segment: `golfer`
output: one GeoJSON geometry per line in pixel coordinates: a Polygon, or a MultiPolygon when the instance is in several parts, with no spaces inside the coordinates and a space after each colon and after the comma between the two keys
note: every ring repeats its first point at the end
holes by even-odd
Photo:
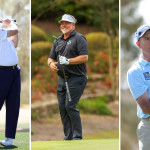
{"type": "Polygon", "coordinates": [[[5,140],[0,142],[2,145],[7,146],[13,145],[13,139],[15,139],[15,137],[17,125],[18,118],[20,105],[20,69],[18,65],[18,60],[15,48],[18,44],[18,29],[14,22],[8,19],[4,20],[2,20],[3,25],[4,25],[10,28],[8,30],[2,29],[0,29],[0,111],[5,101],[6,107],[6,124],[5,135],[6,139],[5,140]]]}
{"type": "Polygon", "coordinates": [[[135,36],[136,34],[136,43],[140,49],[141,51],[141,55],[138,62],[133,65],[129,70],[127,74],[129,87],[133,96],[137,103],[137,115],[141,120],[141,121],[138,126],[137,130],[137,134],[139,141],[139,150],[150,150],[150,26],[148,25],[141,25],[137,30],[135,36]]]}
{"type": "Polygon", "coordinates": [[[62,121],[63,125],[64,133],[65,135],[64,140],[82,140],[82,129],[80,116],[79,111],[76,107],[83,92],[87,81],[86,73],[87,73],[86,67],[86,63],[85,63],[88,59],[88,49],[87,42],[84,36],[81,34],[75,31],[75,27],[76,19],[72,16],[68,14],[64,14],[59,22],[60,24],[60,30],[62,31],[63,35],[59,37],[55,40],[49,56],[48,63],[52,71],[56,71],[58,75],[57,91],[57,95],[59,104],[59,108],[62,121]],[[69,91],[67,93],[67,89],[65,81],[67,81],[69,91]]]}

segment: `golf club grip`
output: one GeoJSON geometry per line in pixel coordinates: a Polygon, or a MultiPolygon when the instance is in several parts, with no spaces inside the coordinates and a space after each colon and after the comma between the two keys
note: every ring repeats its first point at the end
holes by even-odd
{"type": "Polygon", "coordinates": [[[68,84],[69,83],[65,82],[66,87],[69,100],[70,102],[71,100],[71,98],[69,90],[68,84]]]}
{"type": "MultiPolygon", "coordinates": [[[[15,20],[11,20],[15,22],[17,21],[15,20]]],[[[1,21],[0,21],[1,24],[3,22],[1,21]]]]}

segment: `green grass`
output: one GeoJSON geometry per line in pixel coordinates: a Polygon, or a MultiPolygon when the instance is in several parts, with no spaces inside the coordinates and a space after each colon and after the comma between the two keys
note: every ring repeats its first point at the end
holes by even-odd
{"type": "MultiPolygon", "coordinates": [[[[27,124],[23,124],[19,123],[17,126],[17,128],[20,128],[27,129],[31,126],[30,125],[26,123],[27,124]]],[[[0,124],[0,128],[4,128],[3,129],[5,128],[5,124],[0,124]]]]}
{"type": "Polygon", "coordinates": [[[107,104],[109,100],[108,101],[108,97],[104,96],[102,96],[95,99],[91,99],[91,100],[89,99],[85,100],[81,100],[78,105],[77,107],[78,107],[81,113],[97,114],[104,115],[113,115],[113,114],[109,108],[108,108],[106,104],[107,104]]]}
{"type": "Polygon", "coordinates": [[[72,141],[41,141],[31,142],[31,149],[34,150],[119,150],[119,139],[97,139],[95,140],[88,140],[72,141]]]}
{"type": "Polygon", "coordinates": [[[84,139],[87,139],[85,140],[90,139],[106,139],[115,138],[119,138],[119,130],[107,130],[109,131],[105,131],[91,134],[84,136],[84,139]]]}
{"type": "MultiPolygon", "coordinates": [[[[0,145],[0,149],[9,149],[24,150],[29,150],[29,132],[17,132],[16,136],[16,140],[15,138],[13,144],[15,145],[12,146],[4,146],[0,145]]],[[[6,134],[2,133],[0,135],[0,140],[4,140],[5,139],[5,135],[6,134]]]]}

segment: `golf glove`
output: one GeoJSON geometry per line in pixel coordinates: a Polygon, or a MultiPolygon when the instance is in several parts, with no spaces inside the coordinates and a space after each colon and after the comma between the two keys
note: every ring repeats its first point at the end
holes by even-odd
{"type": "Polygon", "coordinates": [[[69,63],[69,59],[65,58],[67,57],[61,56],[60,55],[59,60],[60,64],[68,65],[69,63]]]}

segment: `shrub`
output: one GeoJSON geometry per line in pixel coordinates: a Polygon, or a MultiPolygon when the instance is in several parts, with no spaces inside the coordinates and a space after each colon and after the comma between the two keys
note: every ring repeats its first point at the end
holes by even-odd
{"type": "Polygon", "coordinates": [[[89,50],[90,49],[99,50],[97,51],[102,50],[108,48],[108,44],[107,35],[105,33],[101,32],[94,32],[90,33],[86,35],[85,36],[87,40],[89,50]]]}
{"type": "Polygon", "coordinates": [[[81,112],[94,114],[107,115],[113,115],[113,114],[110,110],[106,105],[107,101],[108,103],[108,98],[103,96],[104,97],[100,97],[96,99],[92,100],[81,100],[78,105],[78,109],[79,108],[81,112]]]}
{"type": "Polygon", "coordinates": [[[43,41],[47,41],[47,36],[45,32],[41,29],[35,26],[36,25],[31,25],[31,44],[32,42],[43,41]]]}
{"type": "Polygon", "coordinates": [[[57,86],[57,73],[50,70],[49,66],[47,64],[48,55],[40,57],[39,62],[39,63],[36,67],[35,65],[36,71],[36,75],[34,75],[31,81],[31,96],[32,100],[36,100],[40,99],[42,94],[45,93],[56,92],[57,86]]]}
{"type": "Polygon", "coordinates": [[[89,60],[88,62],[89,66],[93,72],[102,73],[108,73],[108,59],[107,57],[103,57],[104,55],[108,55],[108,44],[107,35],[105,33],[99,32],[93,32],[91,33],[90,33],[86,35],[85,36],[87,40],[89,53],[89,60]],[[101,68],[101,72],[100,70],[101,68]]]}
{"type": "Polygon", "coordinates": [[[51,43],[47,42],[35,42],[31,44],[31,59],[32,61],[31,65],[32,63],[31,68],[31,76],[33,77],[37,72],[35,67],[39,65],[40,63],[40,59],[42,56],[49,55],[52,45],[51,43]]]}
{"type": "Polygon", "coordinates": [[[39,114],[38,114],[33,111],[31,111],[31,120],[39,120],[39,114]]]}
{"type": "MultiPolygon", "coordinates": [[[[88,69],[91,72],[99,73],[104,74],[108,74],[109,72],[109,52],[108,39],[106,34],[101,32],[92,32],[94,33],[90,33],[85,36],[87,40],[89,52],[88,69]]],[[[113,63],[113,64],[115,68],[118,64],[119,48],[119,46],[118,38],[117,36],[114,40],[113,45],[114,46],[113,63]]]]}

